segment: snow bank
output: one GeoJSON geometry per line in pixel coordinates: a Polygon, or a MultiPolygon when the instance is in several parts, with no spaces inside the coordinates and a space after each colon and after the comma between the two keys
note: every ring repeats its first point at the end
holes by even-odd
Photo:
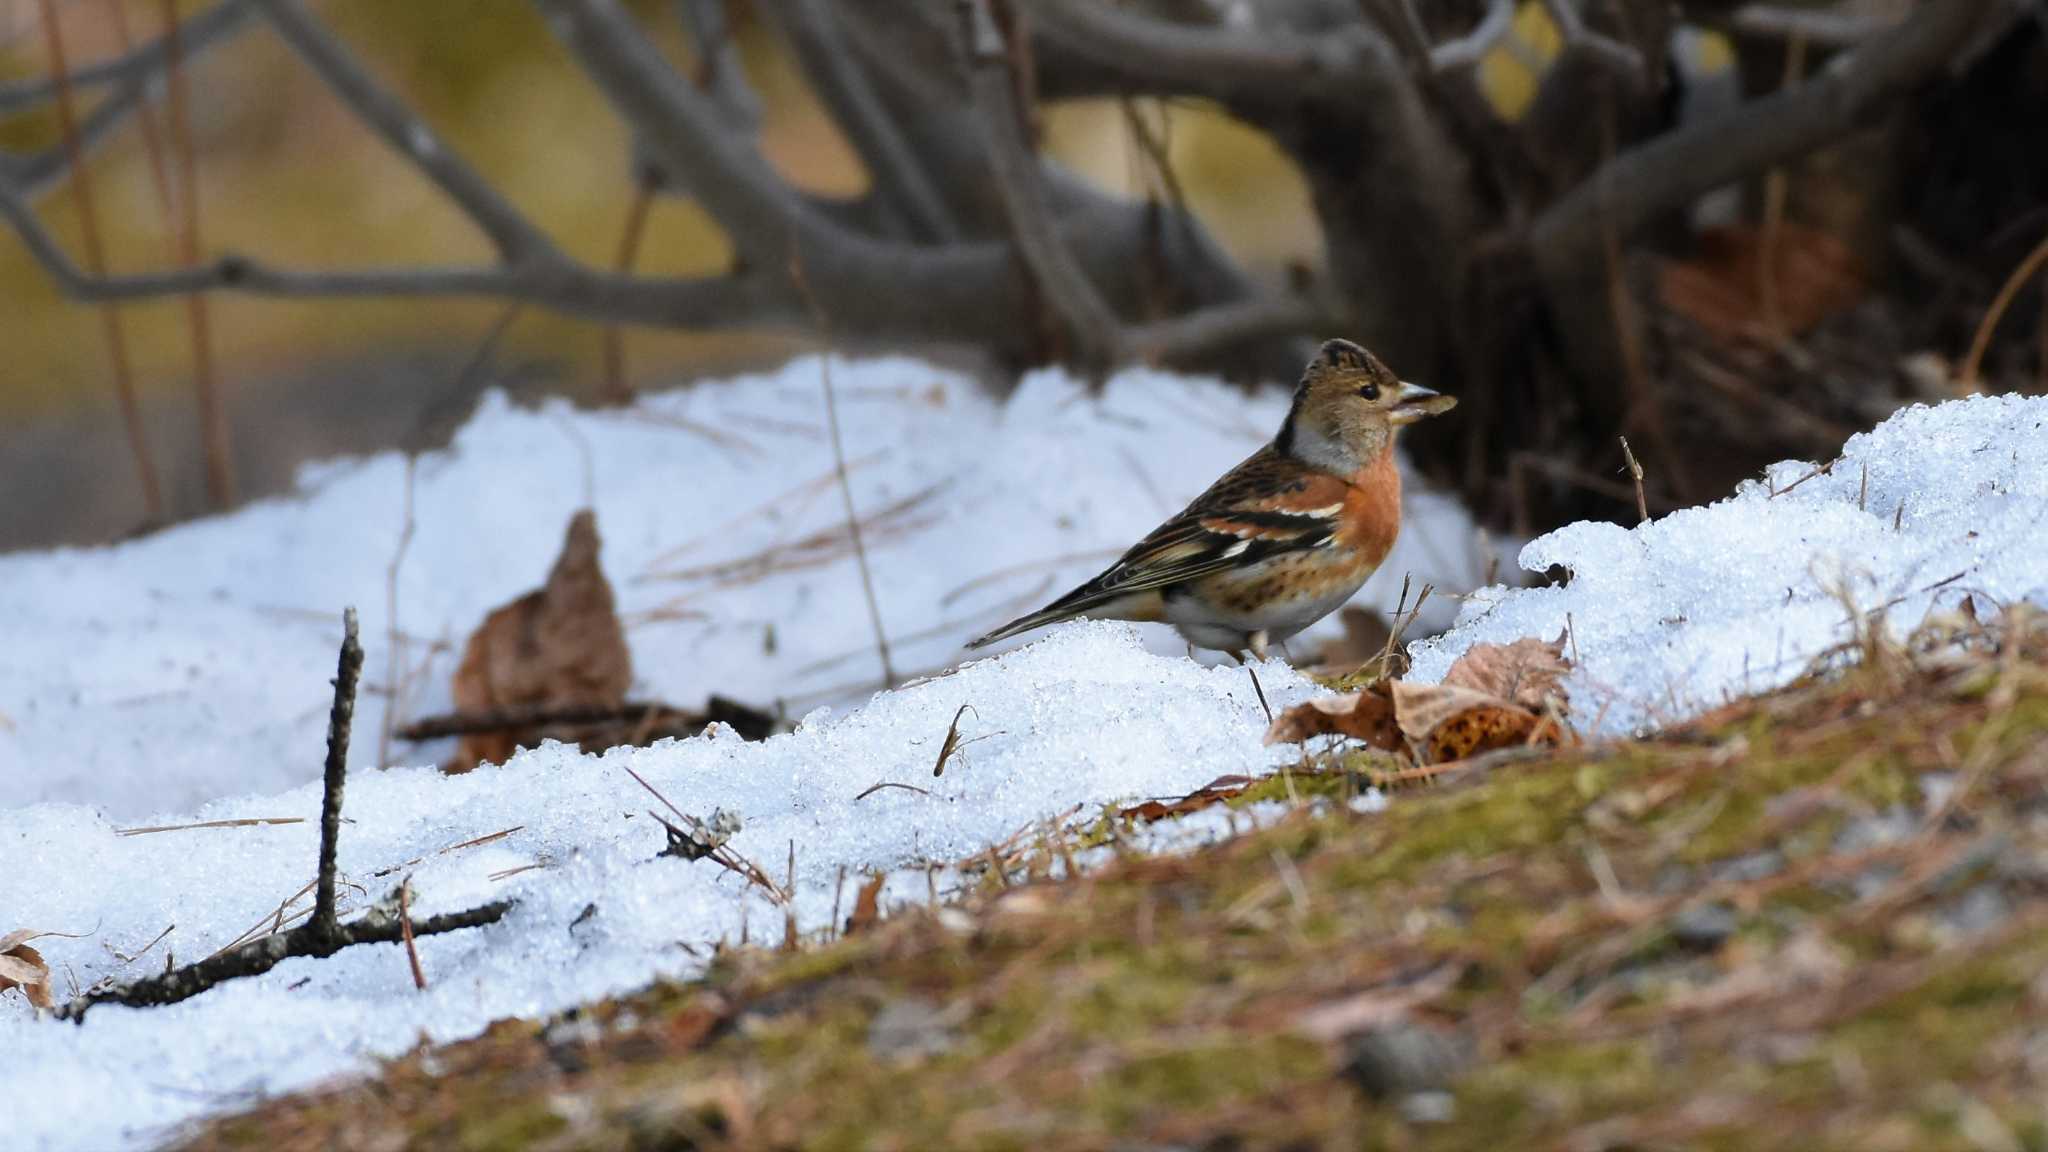
{"type": "Polygon", "coordinates": [[[2023,599],[2048,606],[2048,398],[2000,395],[1903,410],[1872,431],[1852,437],[1826,471],[1804,462],[1781,462],[1719,504],[1676,512],[1629,530],[1607,523],[1576,523],[1534,540],[1521,553],[1520,566],[1539,573],[1561,564],[1571,575],[1564,586],[1527,589],[1488,588],[1469,599],[1454,630],[1411,646],[1415,677],[1435,681],[1473,643],[1556,636],[1570,623],[1578,664],[1573,695],[1583,721],[1599,717],[1604,731],[1623,732],[1684,718],[1733,697],[1769,689],[1794,679],[1815,657],[1852,636],[1848,603],[1880,614],[1896,632],[1908,631],[1932,611],[1973,596],[1985,610],[2023,599]]]}
{"type": "MultiPolygon", "coordinates": [[[[491,397],[446,450],[420,460],[414,492],[416,531],[398,575],[398,617],[408,638],[400,715],[446,711],[449,678],[463,642],[488,610],[542,582],[574,508],[594,505],[636,668],[635,696],[695,707],[712,691],[798,716],[819,703],[856,703],[879,686],[880,672],[843,521],[822,414],[819,360],[802,359],[777,372],[649,396],[631,410],[578,412],[561,403],[530,412],[491,397]]],[[[185,811],[215,796],[279,791],[317,776],[340,607],[354,603],[362,614],[368,689],[358,713],[358,764],[374,761],[387,697],[386,580],[404,522],[405,463],[390,454],[308,468],[299,498],[274,500],[119,546],[0,558],[0,808],[53,799],[87,803],[118,819],[185,811]]],[[[898,670],[933,672],[962,658],[962,641],[1082,581],[1273,433],[1286,397],[1140,370],[1119,374],[1098,398],[1059,372],[1036,373],[1004,404],[967,379],[911,360],[831,361],[853,486],[898,670]]],[[[1411,484],[1402,542],[1360,601],[1390,611],[1405,574],[1454,592],[1480,584],[1488,569],[1470,521],[1452,501],[1411,484]]],[[[448,749],[396,746],[391,759],[425,764],[448,749]]],[[[1154,651],[1186,653],[1168,628],[1143,630],[1154,651]]]]}
{"type": "MultiPolygon", "coordinates": [[[[358,946],[323,961],[296,960],[165,1009],[95,1008],[83,1026],[32,1019],[20,995],[0,997],[0,1048],[8,1052],[7,1147],[106,1149],[163,1137],[162,1126],[268,1091],[286,1090],[406,1050],[420,1038],[459,1039],[504,1016],[530,1017],[697,969],[713,941],[781,937],[782,914],[713,863],[657,857],[665,833],[644,811],[659,806],[624,770],[629,766],[687,812],[727,808],[746,821],[731,845],[781,879],[794,841],[798,927],[808,932],[829,924],[840,868],[850,872],[842,916],[864,870],[899,869],[884,899],[925,900],[923,864],[968,858],[1034,824],[1107,799],[1186,794],[1220,774],[1266,772],[1297,750],[1261,745],[1265,719],[1245,672],[1145,652],[1132,625],[1092,623],[1058,629],[1039,643],[888,694],[843,717],[813,714],[795,732],[755,744],[716,734],[590,758],[558,744],[523,753],[503,768],[447,778],[428,768],[352,774],[339,857],[349,912],[388,895],[408,873],[422,917],[511,896],[520,904],[498,925],[418,941],[430,988],[416,992],[398,945],[358,946]],[[937,779],[931,769],[949,723],[962,703],[965,746],[937,779]],[[519,830],[487,844],[436,855],[439,850],[515,826],[519,830]],[[891,788],[855,798],[881,780],[916,785],[931,795],[891,788]]],[[[36,941],[64,984],[160,970],[166,945],[182,963],[204,957],[268,915],[310,879],[317,843],[318,785],[207,805],[195,818],[307,817],[302,825],[200,829],[124,837],[83,806],[51,804],[0,814],[1,922],[91,935],[36,941]],[[174,922],[169,938],[131,968],[114,953],[134,954],[174,922]]],[[[1275,708],[1307,697],[1314,685],[1275,663],[1260,678],[1275,708]]]]}

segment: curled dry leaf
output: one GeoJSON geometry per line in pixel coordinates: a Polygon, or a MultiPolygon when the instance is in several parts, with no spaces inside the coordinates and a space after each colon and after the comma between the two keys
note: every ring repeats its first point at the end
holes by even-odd
{"type": "Polygon", "coordinates": [[[1265,737],[1266,744],[1299,742],[1318,735],[1336,735],[1352,737],[1380,749],[1392,751],[1401,748],[1400,732],[1395,723],[1394,704],[1387,681],[1381,680],[1359,692],[1316,698],[1288,709],[1272,722],[1265,737]]]}
{"type": "Polygon", "coordinates": [[[1555,746],[1561,743],[1565,733],[1553,718],[1495,696],[1460,687],[1396,682],[1392,687],[1395,714],[1402,734],[1408,740],[1420,764],[1436,764],[1465,759],[1488,751],[1539,744],[1555,746]]]}
{"type": "Polygon", "coordinates": [[[18,987],[36,1008],[48,1009],[54,1006],[50,988],[50,972],[47,964],[37,950],[29,946],[28,942],[44,934],[25,929],[11,932],[0,938],[0,992],[18,987]]]}
{"type": "MultiPolygon", "coordinates": [[[[571,519],[562,550],[544,586],[491,612],[469,641],[451,689],[458,714],[494,714],[530,709],[611,708],[622,705],[631,682],[631,657],[615,609],[613,593],[599,562],[601,544],[593,512],[584,508],[571,519]]],[[[465,735],[449,772],[466,772],[481,762],[501,762],[521,743],[538,743],[538,732],[497,731],[465,735]]]]}
{"type": "Polygon", "coordinates": [[[1561,714],[1568,709],[1569,700],[1563,681],[1572,666],[1564,654],[1566,636],[1562,631],[1556,640],[1546,642],[1528,637],[1506,645],[1475,644],[1454,663],[1443,679],[1443,686],[1467,689],[1540,713],[1554,705],[1561,714]]]}

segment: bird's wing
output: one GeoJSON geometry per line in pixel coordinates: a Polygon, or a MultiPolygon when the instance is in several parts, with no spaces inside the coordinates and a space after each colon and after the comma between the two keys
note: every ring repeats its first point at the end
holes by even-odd
{"type": "Polygon", "coordinates": [[[1275,556],[1320,547],[1334,540],[1350,485],[1336,476],[1311,470],[1268,446],[1226,474],[1182,511],[1154,530],[1096,578],[1073,594],[1104,598],[1166,587],[1275,556]]]}
{"type": "Polygon", "coordinates": [[[1268,445],[1230,471],[1184,509],[1145,537],[1102,573],[1046,606],[969,642],[969,647],[978,647],[1108,605],[1144,604],[1149,593],[1277,555],[1319,547],[1334,540],[1351,486],[1339,477],[1307,468],[1268,445]]]}

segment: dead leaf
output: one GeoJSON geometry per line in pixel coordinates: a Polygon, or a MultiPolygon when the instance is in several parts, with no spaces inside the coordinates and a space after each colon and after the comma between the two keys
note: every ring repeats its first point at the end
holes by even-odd
{"type": "Polygon", "coordinates": [[[27,942],[45,934],[25,929],[13,931],[0,938],[0,992],[19,987],[31,1004],[38,1008],[49,1009],[54,1006],[50,988],[50,970],[38,950],[29,946],[27,942]]]}
{"type": "MultiPolygon", "coordinates": [[[[612,708],[622,705],[632,680],[631,658],[615,608],[614,595],[599,562],[601,544],[593,512],[584,508],[571,519],[562,550],[544,586],[491,612],[471,637],[451,689],[458,714],[495,714],[527,709],[612,708]]],[[[538,743],[539,731],[498,731],[465,735],[449,772],[465,772],[482,762],[503,762],[518,745],[538,743]]]]}
{"type": "Polygon", "coordinates": [[[1401,748],[1400,733],[1395,723],[1394,708],[1387,681],[1381,680],[1359,692],[1315,698],[1286,710],[1271,724],[1263,742],[1267,744],[1300,742],[1318,735],[1337,735],[1355,738],[1373,747],[1391,751],[1401,748]]]}
{"type": "Polygon", "coordinates": [[[1565,735],[1555,720],[1502,698],[1463,687],[1396,682],[1391,686],[1396,722],[1423,765],[1459,761],[1488,751],[1539,744],[1558,746],[1565,735]]]}
{"type": "Polygon", "coordinates": [[[1561,714],[1568,710],[1569,699],[1562,682],[1572,667],[1564,655],[1566,636],[1562,632],[1556,640],[1547,642],[1527,637],[1507,645],[1475,644],[1454,663],[1443,679],[1443,686],[1467,689],[1541,713],[1554,705],[1561,714]]]}
{"type": "Polygon", "coordinates": [[[863,883],[858,891],[852,913],[846,922],[844,934],[850,936],[872,927],[880,921],[879,898],[886,879],[886,873],[876,873],[863,883]]]}
{"type": "Polygon", "coordinates": [[[1141,823],[1147,823],[1207,809],[1241,795],[1252,782],[1252,778],[1240,775],[1227,775],[1217,778],[1196,791],[1181,797],[1169,799],[1152,799],[1119,810],[1118,817],[1123,820],[1141,823]]]}
{"type": "MultiPolygon", "coordinates": [[[[1765,262],[1763,233],[1755,228],[1721,228],[1702,232],[1696,260],[1664,262],[1659,271],[1658,295],[1665,308],[1681,314],[1724,343],[1752,342],[1764,331],[1766,322],[1760,278],[1765,262]]],[[[1828,232],[1787,222],[1780,227],[1773,258],[1779,318],[1788,336],[1804,335],[1825,320],[1855,304],[1866,291],[1854,252],[1842,239],[1828,232]]]]}

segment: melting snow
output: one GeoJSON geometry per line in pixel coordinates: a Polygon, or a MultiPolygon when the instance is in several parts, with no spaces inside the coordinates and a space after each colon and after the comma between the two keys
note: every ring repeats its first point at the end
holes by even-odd
{"type": "MultiPolygon", "coordinates": [[[[650,397],[629,410],[519,409],[494,395],[445,450],[420,459],[414,491],[415,533],[400,569],[397,616],[406,635],[401,716],[448,712],[448,682],[465,640],[490,609],[542,583],[576,507],[593,505],[635,662],[635,696],[696,708],[713,692],[798,717],[819,704],[857,704],[882,680],[823,428],[819,360],[801,359],[775,374],[715,382],[650,397]]],[[[0,557],[0,807],[67,799],[128,819],[179,812],[219,796],[284,789],[317,777],[340,607],[360,609],[368,690],[357,713],[357,764],[376,760],[388,675],[387,575],[402,531],[406,466],[390,454],[307,468],[300,497],[270,501],[119,546],[0,557]]],[[[965,378],[912,360],[832,361],[849,467],[881,609],[900,674],[934,673],[964,658],[961,643],[1083,581],[1271,435],[1284,415],[1285,396],[1139,370],[1117,375],[1098,398],[1059,372],[1034,373],[1005,404],[965,378]]],[[[1488,570],[1479,536],[1454,500],[1410,483],[1402,542],[1359,599],[1390,614],[1406,575],[1453,593],[1480,585],[1488,570]]],[[[1142,630],[1155,652],[1187,653],[1168,627],[1142,630]]],[[[449,749],[396,746],[393,761],[426,764],[449,749]]],[[[1300,652],[1337,630],[1334,620],[1294,644],[1300,652]]]]}
{"type": "Polygon", "coordinates": [[[1872,431],[1852,437],[1830,467],[1784,461],[1718,504],[1675,512],[1631,529],[1607,523],[1578,522],[1538,538],[1521,550],[1520,566],[1537,574],[1562,565],[1571,575],[1564,586],[1525,589],[1487,588],[1469,598],[1454,630],[1411,646],[1415,678],[1437,680],[1472,643],[1555,636],[1571,624],[1574,709],[1612,734],[1679,720],[1729,699],[1789,683],[1826,650],[1852,637],[1850,605],[1881,615],[1895,632],[1909,631],[1932,610],[1955,607],[1969,595],[1986,611],[2023,599],[2048,606],[2048,398],[2000,395],[1903,410],[1872,431]]]}
{"type": "MultiPolygon", "coordinates": [[[[422,768],[372,769],[382,697],[364,696],[340,852],[348,912],[381,898],[410,874],[420,916],[510,896],[520,902],[502,923],[419,942],[430,988],[416,992],[398,946],[358,946],[325,961],[297,960],[166,1009],[96,1008],[83,1028],[34,1018],[20,995],[0,996],[9,1147],[102,1149],[157,1141],[183,1120],[363,1067],[426,1036],[441,1041],[695,970],[711,942],[781,934],[781,912],[714,865],[656,856],[665,840],[628,765],[688,812],[736,811],[746,823],[731,845],[780,878],[793,842],[799,928],[826,925],[841,872],[890,871],[889,901],[923,900],[927,865],[944,866],[1079,807],[1187,792],[1222,774],[1265,772],[1297,753],[1260,744],[1266,723],[1244,671],[1189,662],[1165,629],[1086,622],[833,713],[813,710],[795,732],[753,745],[719,733],[591,758],[552,744],[461,778],[422,768]],[[966,745],[937,779],[930,768],[959,705],[966,745]]],[[[270,915],[312,877],[322,736],[342,603],[362,608],[372,682],[383,679],[384,577],[400,528],[404,462],[388,456],[313,469],[303,494],[117,547],[0,559],[0,871],[0,932],[22,926],[86,934],[37,941],[59,974],[59,992],[204,956],[270,915]],[[150,822],[300,816],[304,824],[115,835],[143,812],[182,811],[150,822]],[[177,926],[139,962],[121,960],[177,926]]],[[[401,619],[410,634],[459,644],[487,609],[539,582],[588,483],[645,694],[691,705],[713,690],[802,709],[868,694],[877,671],[817,417],[816,360],[778,374],[653,397],[627,412],[520,411],[494,400],[417,472],[417,534],[400,576],[401,619]]],[[[1634,528],[1576,524],[1529,544],[1523,566],[1572,570],[1566,587],[1483,591],[1451,634],[1414,647],[1419,672],[1436,675],[1471,642],[1556,634],[1569,616],[1582,662],[1578,698],[1626,729],[1783,681],[1844,633],[1843,593],[1905,625],[1963,595],[2048,602],[2048,400],[1980,399],[1906,412],[1851,444],[1828,473],[1788,462],[1729,500],[1634,528]]],[[[906,669],[939,671],[959,657],[959,641],[1085,576],[1269,434],[1282,402],[1153,373],[1125,373],[1097,399],[1060,376],[1039,374],[1001,406],[961,379],[907,360],[834,365],[883,613],[906,669]]],[[[1404,571],[1457,590],[1484,568],[1469,522],[1444,498],[1412,490],[1402,549],[1363,597],[1386,607],[1404,571]]],[[[446,653],[410,679],[409,712],[446,707],[446,653]]],[[[1261,673],[1275,708],[1306,698],[1314,685],[1277,663],[1261,673]]],[[[1159,834],[1166,845],[1218,834],[1212,813],[1159,834]]]]}

